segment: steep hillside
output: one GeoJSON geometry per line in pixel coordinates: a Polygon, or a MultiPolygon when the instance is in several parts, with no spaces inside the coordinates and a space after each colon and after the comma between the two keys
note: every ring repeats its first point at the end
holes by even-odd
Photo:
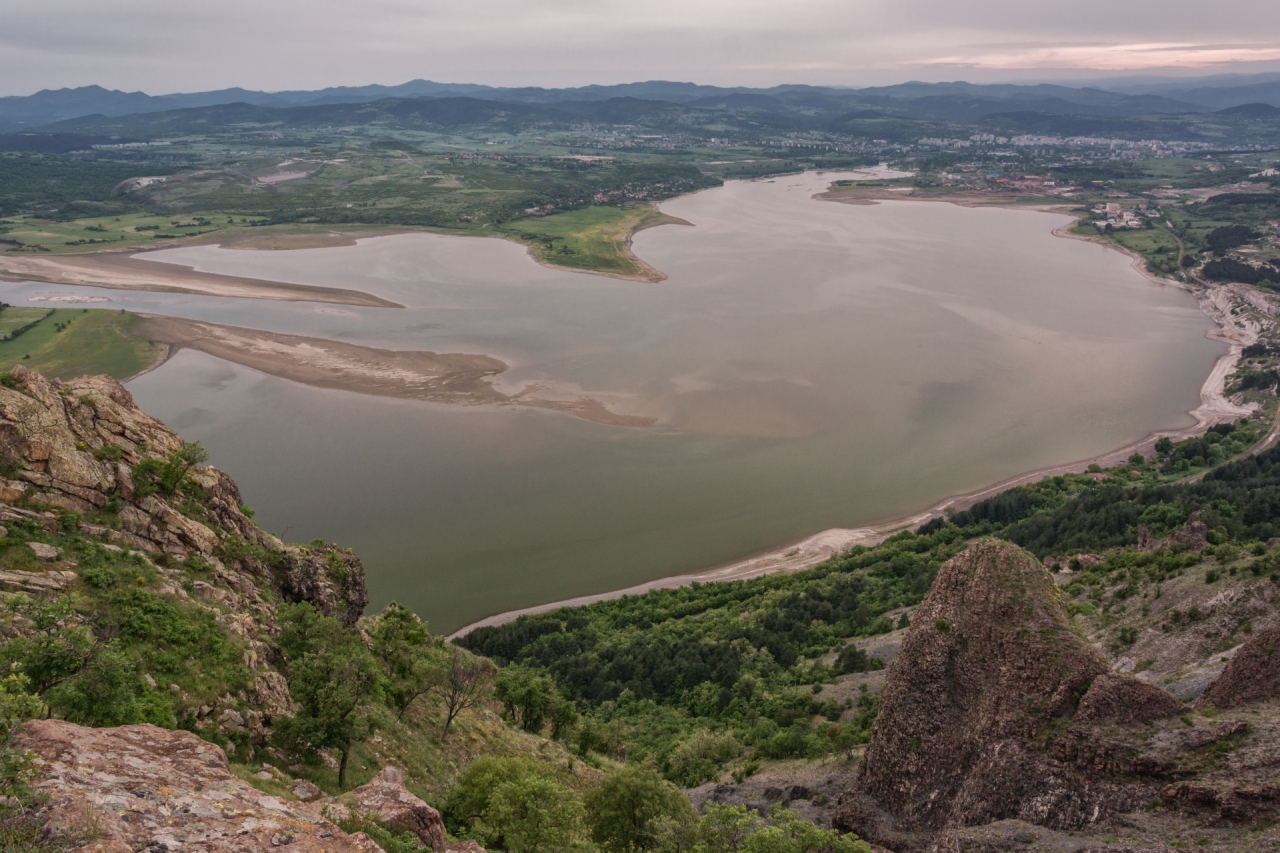
{"type": "MultiPolygon", "coordinates": [[[[8,721],[21,710],[83,726],[141,726],[162,754],[175,743],[208,744],[208,755],[222,762],[228,785],[254,786],[286,803],[300,800],[292,784],[301,779],[333,794],[367,782],[387,764],[406,768],[405,784],[416,794],[440,803],[464,768],[480,754],[532,758],[573,788],[583,788],[600,773],[585,762],[574,765],[560,745],[507,726],[488,697],[489,667],[431,636],[412,613],[394,606],[374,616],[362,615],[368,600],[360,558],[332,544],[288,545],[257,527],[231,478],[204,463],[204,452],[141,411],[121,384],[101,375],[60,383],[19,367],[0,375],[0,589],[0,662],[14,675],[0,687],[0,714],[8,721]],[[448,700],[454,677],[473,679],[468,694],[448,700]],[[191,732],[187,741],[172,741],[165,729],[191,732]]],[[[54,794],[70,783],[42,772],[37,788],[54,794]]],[[[18,740],[40,755],[43,735],[28,734],[18,740]]],[[[14,777],[0,769],[0,788],[8,792],[14,777]]],[[[0,813],[0,842],[6,838],[6,818],[0,813]]]]}

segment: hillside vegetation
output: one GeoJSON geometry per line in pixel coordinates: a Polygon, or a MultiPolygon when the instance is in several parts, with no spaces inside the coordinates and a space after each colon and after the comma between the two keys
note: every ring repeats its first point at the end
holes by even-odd
{"type": "Polygon", "coordinates": [[[746,776],[764,759],[811,758],[844,753],[868,741],[877,708],[875,695],[821,700],[825,687],[845,675],[880,667],[861,641],[908,625],[907,611],[926,595],[940,566],[978,536],[996,535],[1066,567],[1077,555],[1111,551],[1105,559],[1087,559],[1067,591],[1087,614],[1110,614],[1130,597],[1196,570],[1209,557],[1246,575],[1280,581],[1280,566],[1264,543],[1280,534],[1280,447],[1219,466],[1194,483],[1169,480],[1242,451],[1260,436],[1258,426],[1244,422],[1163,448],[1161,456],[1098,474],[1059,476],[1009,490],[915,531],[903,531],[874,548],[857,547],[810,570],[743,581],[671,589],[518,619],[505,625],[475,629],[458,643],[504,664],[524,690],[508,703],[511,718],[520,720],[520,703],[572,701],[584,712],[576,731],[565,728],[563,735],[582,756],[593,751],[655,761],[669,779],[691,786],[719,777],[724,766],[746,776]],[[1183,546],[1138,551],[1139,538],[1168,537],[1194,516],[1207,530],[1196,551],[1183,546]]]}

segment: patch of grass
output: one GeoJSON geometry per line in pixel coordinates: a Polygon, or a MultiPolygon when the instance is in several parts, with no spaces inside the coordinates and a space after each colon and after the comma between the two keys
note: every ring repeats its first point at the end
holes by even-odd
{"type": "Polygon", "coordinates": [[[278,797],[286,801],[292,801],[296,799],[287,787],[287,783],[274,775],[269,779],[260,778],[257,774],[262,772],[262,764],[250,764],[230,763],[230,769],[233,775],[260,791],[269,795],[278,797]]]}
{"type": "Polygon", "coordinates": [[[90,217],[65,221],[56,221],[30,216],[15,216],[6,236],[24,246],[40,246],[53,254],[74,253],[136,247],[153,244],[161,240],[207,233],[215,226],[225,226],[228,217],[216,216],[211,220],[206,217],[178,216],[162,216],[149,213],[123,213],[117,216],[90,217]]]}
{"type": "Polygon", "coordinates": [[[134,314],[102,309],[26,309],[8,308],[0,313],[0,318],[19,311],[46,311],[47,315],[34,327],[16,339],[0,344],[0,366],[21,364],[50,378],[68,379],[82,375],[104,373],[119,379],[133,376],[152,366],[165,352],[164,346],[150,342],[135,332],[141,318],[134,314]]]}
{"type": "Polygon", "coordinates": [[[630,276],[647,276],[650,268],[632,256],[628,247],[631,235],[639,228],[664,216],[653,207],[623,208],[598,206],[532,219],[524,219],[501,226],[503,232],[517,236],[532,247],[535,254],[544,262],[558,266],[630,276]]]}

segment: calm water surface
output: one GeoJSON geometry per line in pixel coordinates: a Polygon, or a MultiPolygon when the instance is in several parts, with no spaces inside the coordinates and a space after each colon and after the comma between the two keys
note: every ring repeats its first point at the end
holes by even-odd
{"type": "MultiPolygon", "coordinates": [[[[604,427],[546,411],[401,402],[300,386],[187,351],[129,385],[143,408],[212,451],[213,461],[236,479],[262,525],[294,542],[324,537],[354,548],[365,560],[374,608],[399,599],[445,632],[492,613],[708,567],[833,526],[856,526],[907,512],[1029,469],[1094,455],[1160,429],[1187,425],[1201,382],[1224,347],[1203,337],[1210,325],[1186,293],[1144,280],[1116,251],[1050,235],[1066,216],[910,202],[855,207],[811,200],[833,177],[812,175],[736,184],[664,203],[663,209],[696,227],[661,227],[636,235],[636,254],[670,275],[662,284],[643,284],[541,268],[508,241],[426,235],[377,238],[344,248],[265,253],[196,246],[154,254],[201,270],[369,291],[409,306],[401,311],[101,290],[123,307],[389,347],[491,353],[511,364],[502,388],[537,382],[551,393],[592,394],[616,410],[658,416],[654,429],[604,427]]],[[[4,285],[13,298],[74,288],[4,285]]]]}

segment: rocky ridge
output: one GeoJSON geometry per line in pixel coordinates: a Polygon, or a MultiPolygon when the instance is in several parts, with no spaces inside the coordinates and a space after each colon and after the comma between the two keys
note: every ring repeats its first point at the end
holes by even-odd
{"type": "MultiPolygon", "coordinates": [[[[184,441],[160,422],[141,411],[122,384],[103,375],[66,381],[51,380],[18,366],[5,376],[0,388],[0,524],[37,526],[51,533],[65,533],[69,523],[78,535],[116,552],[134,552],[165,579],[156,592],[212,611],[221,625],[245,647],[244,662],[252,677],[253,689],[190,708],[202,727],[213,725],[230,733],[246,730],[254,743],[264,743],[271,718],[291,713],[292,703],[285,680],[272,666],[268,640],[275,628],[275,612],[281,603],[307,601],[351,627],[359,619],[368,601],[363,568],[356,555],[332,545],[289,546],[255,525],[232,478],[212,466],[183,463],[184,441]],[[182,488],[169,493],[136,479],[147,460],[153,469],[171,465],[182,488]],[[193,563],[202,567],[197,578],[188,569],[193,563]]],[[[76,564],[52,546],[32,541],[29,546],[40,564],[35,570],[0,570],[0,587],[41,595],[73,589],[79,577],[76,564]]]]}
{"type": "MultiPolygon", "coordinates": [[[[1155,685],[1116,672],[1069,619],[1051,574],[1033,557],[1008,543],[981,539],[942,567],[928,596],[914,612],[908,634],[888,673],[879,714],[859,778],[839,800],[833,824],[893,850],[981,851],[1023,849],[1076,850],[1108,849],[1162,850],[1194,838],[1198,846],[1222,849],[1268,849],[1280,840],[1274,818],[1280,802],[1280,692],[1269,686],[1249,695],[1252,704],[1218,716],[1186,714],[1188,707],[1155,685]],[[1116,840],[1134,843],[1122,849],[1108,845],[1116,840]]],[[[1254,636],[1220,679],[1222,685],[1263,683],[1275,660],[1270,630],[1254,636]]]]}
{"type": "Polygon", "coordinates": [[[1255,634],[1235,653],[1222,673],[1196,701],[1196,708],[1201,709],[1209,707],[1224,710],[1268,700],[1280,695],[1280,624],[1255,634]]]}

